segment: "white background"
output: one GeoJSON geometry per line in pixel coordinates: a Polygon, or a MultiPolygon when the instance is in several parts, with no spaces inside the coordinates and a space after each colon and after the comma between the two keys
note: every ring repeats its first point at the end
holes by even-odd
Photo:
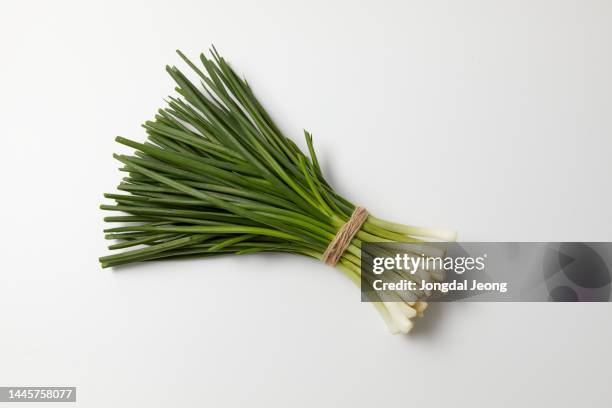
{"type": "Polygon", "coordinates": [[[611,241],[612,2],[606,1],[208,1],[24,1],[3,3],[0,14],[0,100],[2,147],[0,314],[0,386],[77,385],[79,407],[398,406],[569,406],[609,407],[612,403],[609,375],[612,359],[612,304],[435,304],[410,336],[390,336],[373,307],[359,302],[359,291],[339,272],[299,256],[254,256],[144,264],[117,271],[100,269],[96,258],[106,253],[101,210],[102,192],[112,191],[121,176],[110,154],[123,149],[112,140],[117,134],[142,140],[141,123],[151,117],[174,87],[163,65],[180,63],[175,47],[194,57],[212,43],[245,75],[282,129],[301,143],[301,128],[312,130],[325,170],[341,192],[381,217],[419,225],[457,228],[463,240],[523,241],[611,241]]]}

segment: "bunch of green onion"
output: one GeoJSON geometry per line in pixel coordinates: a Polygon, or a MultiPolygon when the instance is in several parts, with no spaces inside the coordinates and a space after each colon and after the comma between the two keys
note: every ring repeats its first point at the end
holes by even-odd
{"type": "MultiPolygon", "coordinates": [[[[135,149],[133,156],[113,155],[123,165],[120,170],[127,173],[118,187],[119,193],[105,194],[106,198],[114,200],[115,205],[101,205],[102,210],[121,212],[125,214],[106,217],[105,221],[121,225],[105,230],[106,238],[117,241],[108,248],[128,250],[100,258],[101,267],[115,267],[131,263],[167,258],[265,252],[288,252],[320,259],[330,242],[355,209],[355,205],[335,192],[323,175],[313,147],[311,134],[304,132],[309,155],[304,154],[292,140],[284,136],[257,99],[250,87],[213,48],[212,59],[200,54],[200,67],[193,63],[179,51],[178,53],[199,78],[200,85],[196,85],[174,66],[166,68],[176,83],[177,97],[169,97],[167,107],[159,110],[154,120],[144,124],[148,137],[144,144],[118,136],[115,141],[135,149]]],[[[337,267],[359,285],[360,281],[361,247],[363,242],[419,242],[424,239],[454,240],[454,232],[413,227],[383,220],[370,215],[339,260],[337,267]]],[[[421,314],[426,306],[426,302],[406,300],[399,297],[393,301],[372,299],[393,333],[408,332],[412,326],[411,318],[421,314]]]]}

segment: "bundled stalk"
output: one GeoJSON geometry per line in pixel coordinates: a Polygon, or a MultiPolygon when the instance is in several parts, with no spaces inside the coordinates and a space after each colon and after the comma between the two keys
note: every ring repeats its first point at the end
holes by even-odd
{"type": "MultiPolygon", "coordinates": [[[[326,180],[319,165],[310,133],[304,132],[309,155],[304,154],[292,140],[284,136],[257,99],[247,82],[239,77],[213,47],[212,59],[200,54],[200,67],[178,52],[200,80],[198,87],[174,66],[165,68],[176,82],[178,97],[169,97],[167,107],[159,110],[154,120],[143,124],[149,137],[144,144],[117,136],[117,142],[135,149],[134,155],[113,155],[122,164],[121,171],[128,173],[118,187],[119,193],[104,194],[116,204],[100,206],[104,210],[124,213],[104,218],[106,222],[122,224],[105,230],[106,238],[118,241],[108,249],[125,251],[100,258],[102,267],[115,267],[135,262],[194,256],[201,257],[225,254],[244,254],[260,252],[287,252],[303,255],[334,264],[358,285],[360,284],[361,247],[363,242],[420,242],[427,239],[454,240],[454,232],[411,227],[380,219],[368,214],[338,194],[326,180]],[[339,244],[338,236],[343,235],[347,243],[339,244]],[[357,212],[363,218],[355,225],[357,212]]],[[[372,299],[393,333],[408,332],[412,326],[411,320],[425,309],[427,303],[399,297],[395,299],[372,299]]]]}

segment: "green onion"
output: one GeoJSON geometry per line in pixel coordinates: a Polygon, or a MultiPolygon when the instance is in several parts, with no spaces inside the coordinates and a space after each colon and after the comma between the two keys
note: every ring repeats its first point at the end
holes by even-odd
{"type": "MultiPolygon", "coordinates": [[[[115,194],[105,194],[106,198],[114,200],[115,205],[101,205],[102,209],[127,214],[108,216],[104,220],[114,225],[105,230],[107,239],[118,240],[108,248],[128,250],[100,258],[101,267],[116,267],[130,263],[170,258],[263,252],[290,252],[321,260],[328,246],[356,208],[354,204],[337,193],[325,178],[316,156],[311,134],[304,132],[309,155],[304,154],[292,140],[284,136],[260,103],[245,80],[241,79],[213,47],[210,58],[201,53],[199,64],[194,63],[179,51],[179,55],[199,78],[199,85],[194,84],[177,68],[169,65],[166,69],[176,83],[177,97],[168,97],[168,106],[159,110],[154,119],[143,124],[149,138],[143,144],[118,136],[115,141],[135,149],[134,155],[113,155],[123,165],[120,169],[125,175],[115,194]]],[[[362,242],[419,242],[429,240],[455,240],[455,232],[413,227],[379,219],[370,214],[335,265],[359,286],[362,242]]],[[[392,332],[408,332],[412,326],[411,319],[425,309],[427,303],[404,301],[398,298],[397,303],[372,299],[392,332]]]]}

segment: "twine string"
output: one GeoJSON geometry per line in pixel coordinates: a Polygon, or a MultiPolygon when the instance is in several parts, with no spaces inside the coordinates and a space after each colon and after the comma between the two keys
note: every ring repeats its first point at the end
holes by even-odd
{"type": "Polygon", "coordinates": [[[355,235],[360,229],[369,215],[366,209],[358,206],[355,209],[348,221],[340,228],[332,241],[331,241],[323,255],[322,260],[326,265],[335,266],[350,244],[351,241],[355,235]]]}

